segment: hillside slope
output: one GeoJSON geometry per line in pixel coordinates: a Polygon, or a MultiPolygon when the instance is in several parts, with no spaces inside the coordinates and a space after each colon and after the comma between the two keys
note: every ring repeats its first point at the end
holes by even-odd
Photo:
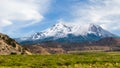
{"type": "Polygon", "coordinates": [[[15,54],[32,54],[28,51],[27,50],[27,49],[21,46],[14,40],[9,37],[8,36],[1,33],[0,34],[0,55],[4,55],[15,54]]]}
{"type": "Polygon", "coordinates": [[[120,51],[120,38],[107,37],[109,38],[104,38],[97,41],[88,42],[82,43],[65,43],[61,42],[63,43],[59,42],[49,41],[41,43],[34,45],[23,45],[26,47],[30,50],[31,50],[32,53],[38,54],[42,54],[48,52],[46,53],[54,54],[69,53],[69,51],[120,51]]]}

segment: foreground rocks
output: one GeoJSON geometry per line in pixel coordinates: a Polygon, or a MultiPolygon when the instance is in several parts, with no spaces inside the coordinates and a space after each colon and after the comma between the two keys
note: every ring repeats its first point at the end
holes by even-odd
{"type": "Polygon", "coordinates": [[[32,54],[27,50],[28,49],[21,46],[14,40],[9,37],[8,36],[1,33],[0,34],[0,55],[4,55],[17,54],[30,54],[28,55],[32,54]]]}

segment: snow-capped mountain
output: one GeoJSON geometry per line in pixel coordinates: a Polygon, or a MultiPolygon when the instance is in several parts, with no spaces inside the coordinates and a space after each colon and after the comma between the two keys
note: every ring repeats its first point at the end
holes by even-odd
{"type": "Polygon", "coordinates": [[[32,41],[36,42],[51,41],[66,42],[78,42],[91,41],[98,40],[102,38],[109,37],[115,37],[115,35],[105,30],[101,27],[97,25],[91,24],[84,25],[72,24],[60,23],[58,23],[49,28],[43,31],[36,33],[32,35],[30,36],[32,37],[27,37],[16,39],[18,42],[26,42],[30,41],[28,42],[32,41]]]}

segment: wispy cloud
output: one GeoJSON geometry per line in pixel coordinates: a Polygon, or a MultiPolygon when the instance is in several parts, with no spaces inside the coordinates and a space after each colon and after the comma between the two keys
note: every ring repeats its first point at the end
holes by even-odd
{"type": "MultiPolygon", "coordinates": [[[[7,26],[10,25],[19,24],[15,21],[19,21],[23,23],[20,23],[20,24],[28,25],[36,23],[36,21],[41,21],[44,17],[43,18],[43,13],[47,11],[46,8],[46,6],[47,8],[50,0],[39,0],[41,1],[33,0],[0,0],[0,24],[4,25],[2,26],[0,26],[1,27],[7,26]],[[25,21],[33,21],[31,22],[25,23],[27,22],[25,21]]],[[[22,26],[24,25],[20,25],[22,26]]]]}
{"type": "Polygon", "coordinates": [[[120,18],[119,20],[120,16],[120,0],[89,0],[81,1],[81,0],[75,5],[73,5],[71,9],[72,9],[71,13],[74,17],[74,21],[80,23],[93,23],[101,25],[103,28],[108,29],[112,31],[112,30],[116,30],[120,29],[120,18]]]}
{"type": "Polygon", "coordinates": [[[17,31],[22,28],[25,27],[36,24],[37,23],[43,20],[44,19],[44,15],[48,10],[48,6],[49,8],[50,2],[52,0],[0,0],[0,30],[3,32],[5,32],[4,29],[9,27],[13,27],[7,32],[11,31],[9,32],[13,33],[11,32],[16,30],[17,31]]]}

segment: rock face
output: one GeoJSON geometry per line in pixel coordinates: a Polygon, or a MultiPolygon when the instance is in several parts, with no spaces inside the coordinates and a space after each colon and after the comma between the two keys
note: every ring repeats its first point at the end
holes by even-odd
{"type": "Polygon", "coordinates": [[[4,55],[15,54],[32,54],[28,51],[27,50],[27,49],[21,46],[14,40],[8,37],[8,36],[1,33],[0,34],[0,55],[4,55]]]}

